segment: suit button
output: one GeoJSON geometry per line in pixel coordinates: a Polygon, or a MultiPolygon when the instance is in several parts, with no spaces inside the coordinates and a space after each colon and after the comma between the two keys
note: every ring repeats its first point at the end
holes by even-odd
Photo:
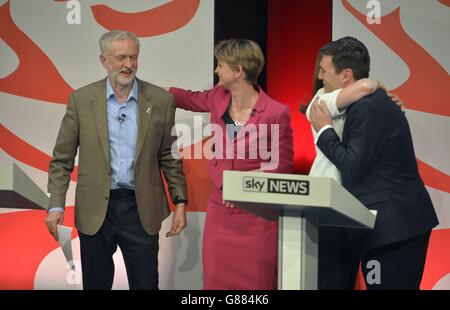
{"type": "Polygon", "coordinates": [[[110,198],[107,196],[105,196],[105,200],[108,200],[110,198]]]}

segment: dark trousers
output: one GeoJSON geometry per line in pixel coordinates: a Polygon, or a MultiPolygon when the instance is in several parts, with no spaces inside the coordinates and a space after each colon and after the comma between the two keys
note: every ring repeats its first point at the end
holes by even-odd
{"type": "Polygon", "coordinates": [[[324,290],[350,290],[354,288],[360,262],[366,285],[368,290],[419,290],[424,268],[429,239],[431,231],[421,235],[402,241],[370,249],[364,251],[364,237],[359,240],[350,240],[344,228],[320,227],[319,232],[319,278],[318,288],[324,290]]]}
{"type": "Polygon", "coordinates": [[[112,257],[116,250],[118,245],[122,252],[127,274],[130,289],[158,289],[158,235],[148,235],[144,230],[140,221],[133,191],[125,190],[112,191],[105,220],[99,231],[91,236],[79,232],[82,270],[83,284],[83,289],[112,289],[114,273],[114,263],[112,257]]]}

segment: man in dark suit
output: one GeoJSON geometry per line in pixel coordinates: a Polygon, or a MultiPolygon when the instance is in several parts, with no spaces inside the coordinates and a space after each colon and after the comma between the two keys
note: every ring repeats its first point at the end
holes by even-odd
{"type": "Polygon", "coordinates": [[[178,235],[186,225],[185,206],[187,202],[186,184],[181,161],[173,156],[171,149],[175,138],[171,135],[176,107],[174,97],[166,91],[154,85],[141,81],[135,77],[138,66],[139,39],[130,32],[117,30],[106,33],[100,38],[100,61],[107,71],[108,77],[74,91],[70,97],[57,139],[49,169],[48,191],[51,195],[46,223],[51,234],[57,239],[57,224],[62,224],[66,195],[77,152],[79,148],[78,178],[75,201],[75,224],[79,232],[83,281],[83,289],[111,289],[113,283],[114,267],[112,256],[119,245],[123,255],[130,289],[158,289],[158,235],[162,222],[170,213],[161,172],[167,181],[172,200],[176,206],[171,229],[166,236],[178,235]]]}
{"type": "MultiPolygon", "coordinates": [[[[353,289],[360,261],[368,289],[419,289],[422,276],[431,229],[437,225],[438,221],[429,195],[419,175],[411,134],[406,117],[399,107],[391,101],[384,90],[378,89],[372,94],[354,103],[347,109],[342,141],[331,126],[332,122],[326,106],[321,104],[313,104],[310,122],[319,134],[316,144],[325,155],[341,171],[342,185],[370,209],[378,211],[374,230],[344,229],[335,229],[321,230],[319,234],[319,289],[353,289]]],[[[346,37],[330,43],[321,49],[320,69],[318,77],[322,81],[327,92],[350,85],[359,79],[368,77],[370,66],[370,58],[366,47],[355,38],[346,37]]]]}

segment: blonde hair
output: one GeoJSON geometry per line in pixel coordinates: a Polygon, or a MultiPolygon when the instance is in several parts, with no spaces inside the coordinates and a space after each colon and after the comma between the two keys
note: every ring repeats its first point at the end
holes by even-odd
{"type": "Polygon", "coordinates": [[[102,55],[106,55],[109,51],[110,46],[112,41],[119,40],[134,40],[137,45],[139,51],[140,44],[139,40],[135,34],[131,32],[127,31],[119,30],[112,30],[114,31],[107,32],[102,35],[99,41],[99,45],[100,49],[102,55]]]}
{"type": "Polygon", "coordinates": [[[257,84],[258,77],[264,67],[265,61],[264,56],[260,47],[255,41],[244,39],[231,39],[229,40],[221,41],[217,43],[214,49],[214,53],[217,60],[227,62],[230,67],[234,70],[238,70],[238,66],[241,65],[246,75],[246,80],[253,84],[257,84]]]}

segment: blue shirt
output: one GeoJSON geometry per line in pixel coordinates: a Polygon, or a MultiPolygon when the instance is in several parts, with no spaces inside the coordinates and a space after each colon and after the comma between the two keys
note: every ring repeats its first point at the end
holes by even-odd
{"type": "Polygon", "coordinates": [[[122,103],[119,102],[110,83],[109,78],[106,83],[107,115],[107,120],[108,124],[111,167],[111,178],[110,189],[127,188],[134,189],[134,164],[136,147],[138,116],[138,109],[137,105],[138,93],[138,88],[136,80],[133,81],[133,85],[126,101],[122,103]]]}
{"type": "MultiPolygon", "coordinates": [[[[108,79],[107,78],[106,85],[107,113],[107,119],[109,135],[111,174],[111,178],[110,189],[127,188],[134,189],[134,164],[137,134],[137,120],[138,110],[137,106],[138,90],[136,79],[133,81],[133,85],[128,97],[124,103],[120,104],[108,79]]],[[[62,212],[65,208],[56,206],[49,208],[48,212],[62,212]]]]}

